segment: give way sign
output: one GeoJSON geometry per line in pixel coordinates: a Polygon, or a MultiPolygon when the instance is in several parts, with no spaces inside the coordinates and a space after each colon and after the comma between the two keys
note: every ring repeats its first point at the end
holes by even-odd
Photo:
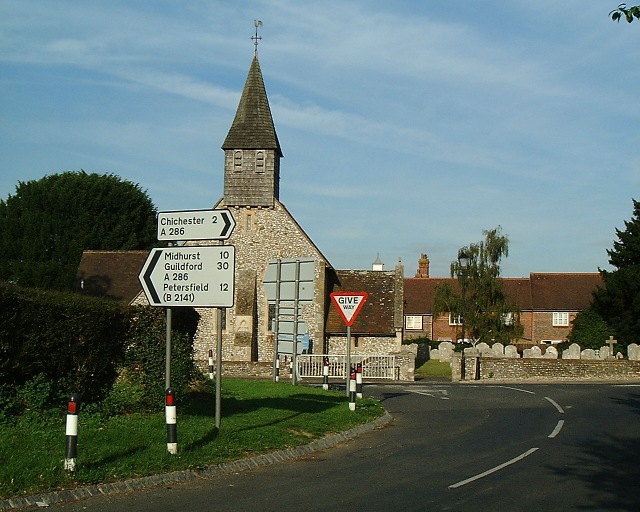
{"type": "Polygon", "coordinates": [[[367,299],[368,295],[366,292],[334,292],[330,294],[331,299],[336,306],[338,310],[345,322],[346,326],[350,327],[352,325],[367,299]]]}

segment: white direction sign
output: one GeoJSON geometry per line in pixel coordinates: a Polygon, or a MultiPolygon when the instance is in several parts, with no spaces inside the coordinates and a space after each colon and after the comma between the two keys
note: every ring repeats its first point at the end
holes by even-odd
{"type": "Polygon", "coordinates": [[[235,247],[228,245],[219,246],[199,246],[160,248],[152,249],[139,275],[139,279],[150,305],[155,306],[231,307],[234,303],[235,247]]]}
{"type": "Polygon", "coordinates": [[[225,240],[229,238],[235,227],[236,223],[229,209],[219,209],[215,210],[195,210],[158,212],[157,240],[171,241],[194,240],[225,240]]]}
{"type": "Polygon", "coordinates": [[[367,292],[334,292],[330,294],[331,299],[337,308],[342,317],[345,322],[346,326],[351,326],[362,308],[368,296],[367,292]]]}

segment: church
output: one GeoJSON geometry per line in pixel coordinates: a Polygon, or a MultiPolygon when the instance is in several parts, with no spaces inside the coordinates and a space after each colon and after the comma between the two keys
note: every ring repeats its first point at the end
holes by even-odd
{"type": "MultiPolygon", "coordinates": [[[[236,254],[234,306],[222,311],[222,361],[251,363],[255,374],[269,375],[273,366],[276,349],[286,356],[288,350],[279,342],[278,314],[280,306],[287,307],[292,304],[278,301],[266,283],[276,267],[285,269],[298,262],[303,264],[307,274],[304,295],[297,308],[296,334],[304,341],[304,352],[314,354],[346,354],[346,325],[330,298],[331,292],[366,292],[368,297],[351,328],[351,354],[387,354],[400,353],[403,327],[403,267],[399,262],[392,271],[387,271],[378,259],[369,270],[336,270],[280,200],[281,163],[283,153],[272,116],[256,48],[231,127],[223,143],[223,196],[213,205],[214,209],[229,209],[237,225],[228,240],[188,241],[184,245],[234,245],[236,254]]],[[[130,303],[146,303],[146,297],[132,281],[136,267],[144,262],[144,252],[102,251],[85,251],[78,273],[78,281],[96,280],[92,268],[110,274],[104,281],[112,286],[127,281],[129,296],[119,298],[130,303]],[[119,278],[117,274],[126,269],[127,273],[119,278]]],[[[200,321],[194,344],[196,360],[206,362],[209,350],[215,351],[217,341],[216,308],[197,308],[200,321]]],[[[114,296],[113,291],[102,290],[101,295],[114,296]]]]}

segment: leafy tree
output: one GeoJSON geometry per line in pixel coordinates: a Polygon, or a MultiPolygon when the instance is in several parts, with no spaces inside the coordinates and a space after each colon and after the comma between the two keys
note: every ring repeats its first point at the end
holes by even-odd
{"type": "Polygon", "coordinates": [[[605,341],[615,332],[606,322],[593,308],[590,307],[578,313],[572,323],[572,328],[568,338],[571,343],[578,343],[584,350],[585,348],[598,349],[605,345],[605,341]]]}
{"type": "Polygon", "coordinates": [[[612,271],[600,270],[603,280],[604,287],[598,288],[594,293],[592,307],[615,331],[620,347],[624,347],[631,343],[640,341],[640,202],[633,200],[633,218],[629,221],[625,221],[625,231],[616,229],[617,240],[613,244],[613,248],[607,251],[609,263],[616,269],[612,271]]]}
{"type": "Polygon", "coordinates": [[[609,14],[613,21],[619,21],[624,18],[630,24],[636,17],[636,19],[640,20],[640,5],[636,6],[632,6],[628,7],[624,2],[618,5],[617,9],[612,10],[609,14]]]}
{"type": "Polygon", "coordinates": [[[484,240],[462,248],[458,254],[466,254],[469,259],[468,269],[464,272],[460,266],[460,262],[456,261],[451,264],[451,276],[458,278],[459,286],[455,289],[448,282],[436,287],[434,302],[434,316],[450,313],[464,318],[465,334],[472,339],[474,345],[479,341],[495,341],[507,343],[522,336],[523,328],[520,322],[520,312],[516,306],[509,304],[500,280],[500,260],[508,255],[508,237],[502,234],[499,225],[496,229],[483,231],[484,240]],[[465,294],[463,303],[461,292],[464,288],[465,294]]]}
{"type": "Polygon", "coordinates": [[[47,289],[71,289],[83,250],[128,250],[150,248],[156,239],[156,209],[147,194],[137,185],[111,174],[103,175],[89,174],[82,170],[46,176],[42,179],[18,183],[15,194],[0,202],[0,250],[3,256],[0,260],[0,279],[23,286],[47,289]]]}

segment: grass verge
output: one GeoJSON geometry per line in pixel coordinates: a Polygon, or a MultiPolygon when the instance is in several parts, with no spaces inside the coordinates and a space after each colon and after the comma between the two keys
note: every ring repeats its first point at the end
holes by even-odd
{"type": "Polygon", "coordinates": [[[428,360],[420,366],[415,370],[415,375],[422,377],[431,377],[448,378],[450,379],[452,375],[451,371],[451,367],[449,362],[443,362],[436,360],[428,360]]]}
{"type": "Polygon", "coordinates": [[[79,413],[77,469],[71,473],[63,469],[65,446],[65,414],[59,410],[43,414],[28,413],[16,420],[0,425],[0,435],[7,450],[0,451],[0,499],[4,499],[98,483],[105,483],[177,470],[199,468],[287,447],[299,446],[331,433],[343,431],[381,416],[384,411],[378,402],[369,398],[359,399],[356,411],[350,411],[344,392],[324,391],[318,388],[266,381],[223,379],[221,427],[219,431],[214,426],[215,396],[211,382],[183,397],[177,397],[178,455],[169,455],[166,448],[166,430],[163,404],[155,414],[137,413],[107,418],[97,413],[79,413]]]}

